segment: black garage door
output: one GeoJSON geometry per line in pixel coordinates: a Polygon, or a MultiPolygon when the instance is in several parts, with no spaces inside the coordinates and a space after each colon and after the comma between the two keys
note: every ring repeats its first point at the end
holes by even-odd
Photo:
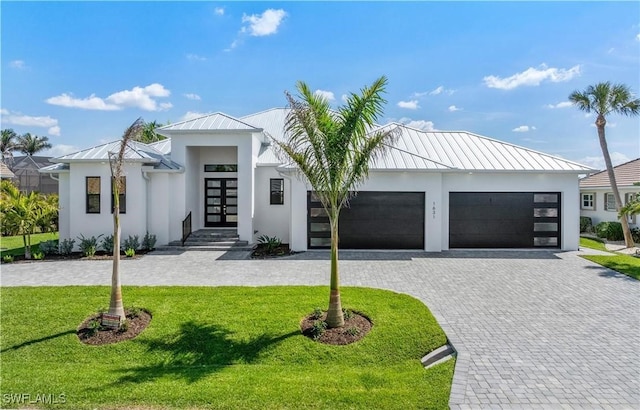
{"type": "Polygon", "coordinates": [[[561,198],[560,193],[544,193],[522,192],[513,193],[495,192],[451,192],[449,196],[449,248],[519,248],[560,247],[560,210],[561,198]]]}
{"type": "MultiPolygon", "coordinates": [[[[424,192],[385,192],[363,191],[349,201],[349,206],[341,210],[339,222],[339,247],[343,249],[424,249],[425,203],[424,192]]],[[[330,231],[329,220],[320,203],[312,192],[308,192],[308,248],[330,248],[330,231]]]]}

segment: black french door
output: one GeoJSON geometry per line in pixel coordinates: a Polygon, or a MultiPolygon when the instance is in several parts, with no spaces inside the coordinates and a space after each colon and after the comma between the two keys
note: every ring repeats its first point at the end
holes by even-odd
{"type": "Polygon", "coordinates": [[[237,179],[233,178],[205,178],[205,216],[204,222],[205,227],[236,227],[238,219],[238,207],[237,196],[238,190],[237,179]]]}

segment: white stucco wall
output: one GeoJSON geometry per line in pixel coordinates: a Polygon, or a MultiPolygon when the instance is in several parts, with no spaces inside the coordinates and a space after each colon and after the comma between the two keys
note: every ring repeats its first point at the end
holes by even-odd
{"type": "MultiPolygon", "coordinates": [[[[111,212],[111,175],[108,163],[70,163],[69,190],[71,200],[68,206],[70,218],[69,231],[67,235],[60,232],[60,239],[76,239],[76,249],[81,235],[87,237],[113,234],[113,216],[111,212]],[[87,214],[86,209],[86,179],[90,176],[99,176],[101,186],[100,195],[100,214],[87,214]]],[[[147,196],[146,182],[142,176],[141,169],[141,164],[125,164],[123,171],[126,178],[126,213],[121,214],[121,235],[124,240],[130,235],[139,235],[141,241],[146,232],[147,218],[146,210],[147,196]]]]}
{"type": "Polygon", "coordinates": [[[261,235],[266,235],[271,237],[275,236],[281,239],[283,243],[290,243],[290,233],[289,218],[291,207],[291,195],[290,180],[282,176],[277,172],[275,167],[257,167],[255,175],[254,229],[255,233],[254,240],[261,235]],[[270,178],[284,179],[284,204],[280,205],[270,205],[270,178]]]}
{"type": "Polygon", "coordinates": [[[70,238],[70,225],[71,221],[70,206],[71,201],[70,194],[70,173],[67,172],[59,174],[58,190],[59,198],[59,218],[58,223],[59,237],[63,239],[70,238]]]}
{"type": "MultiPolygon", "coordinates": [[[[578,198],[578,203],[580,207],[580,215],[583,216],[590,217],[594,226],[601,222],[615,221],[619,221],[617,212],[613,211],[605,210],[605,193],[612,193],[611,189],[605,188],[584,188],[580,190],[580,194],[578,198]],[[582,193],[589,193],[594,194],[595,205],[595,209],[591,210],[586,209],[582,209],[582,193]]],[[[619,188],[622,201],[625,202],[625,198],[626,194],[640,192],[640,187],[630,188],[619,188]]],[[[638,225],[638,216],[633,216],[627,219],[631,225],[638,225]]]]}

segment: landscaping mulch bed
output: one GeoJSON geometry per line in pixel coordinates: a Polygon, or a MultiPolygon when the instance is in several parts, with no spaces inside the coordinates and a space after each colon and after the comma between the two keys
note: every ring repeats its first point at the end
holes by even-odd
{"type": "Polygon", "coordinates": [[[352,312],[350,317],[346,319],[343,327],[326,329],[319,337],[314,338],[313,331],[313,325],[317,320],[326,321],[326,311],[320,319],[315,319],[313,314],[306,316],[300,323],[302,334],[316,341],[327,344],[334,345],[347,345],[358,341],[365,337],[369,332],[373,325],[367,317],[357,312],[352,312]]]}
{"type": "MultiPolygon", "coordinates": [[[[36,259],[25,259],[24,255],[14,255],[14,259],[12,263],[26,263],[45,262],[69,260],[86,260],[91,261],[108,260],[112,260],[113,258],[112,254],[108,254],[100,251],[91,257],[85,256],[80,252],[74,252],[69,255],[48,255],[43,259],[38,260],[36,259]]],[[[121,260],[126,260],[139,259],[150,251],[144,250],[138,250],[133,257],[127,257],[125,254],[121,255],[121,260]]],[[[3,261],[2,261],[2,263],[8,263],[3,261]]]]}
{"type": "Polygon", "coordinates": [[[92,345],[103,345],[117,343],[123,341],[132,339],[139,335],[149,324],[152,318],[150,313],[142,309],[133,314],[130,310],[125,309],[126,319],[126,329],[115,329],[101,328],[92,335],[91,322],[101,320],[101,314],[95,314],[86,319],[78,328],[77,333],[78,337],[82,343],[92,345]]]}
{"type": "Polygon", "coordinates": [[[268,259],[288,256],[296,254],[298,252],[291,251],[288,244],[283,244],[276,248],[270,251],[267,250],[267,246],[263,244],[258,244],[253,250],[251,254],[251,258],[256,259],[268,259]]]}

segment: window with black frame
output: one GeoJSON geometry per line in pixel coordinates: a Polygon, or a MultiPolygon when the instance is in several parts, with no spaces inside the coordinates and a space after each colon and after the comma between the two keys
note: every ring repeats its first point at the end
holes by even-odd
{"type": "Polygon", "coordinates": [[[280,205],[284,204],[284,179],[270,179],[270,204],[274,205],[280,205]]]}

